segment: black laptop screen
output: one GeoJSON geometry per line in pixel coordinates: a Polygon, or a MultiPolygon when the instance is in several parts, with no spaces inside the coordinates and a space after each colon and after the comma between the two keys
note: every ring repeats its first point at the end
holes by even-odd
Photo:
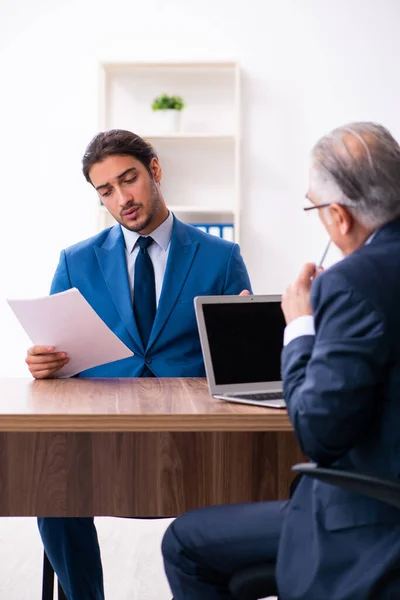
{"type": "Polygon", "coordinates": [[[279,302],[248,302],[244,303],[218,304],[203,304],[203,310],[205,323],[216,385],[222,385],[277,381],[281,381],[280,361],[285,323],[279,302]]]}

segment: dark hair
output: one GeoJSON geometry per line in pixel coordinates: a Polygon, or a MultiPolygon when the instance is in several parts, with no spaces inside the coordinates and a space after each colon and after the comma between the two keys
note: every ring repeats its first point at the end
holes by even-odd
{"type": "Polygon", "coordinates": [[[150,165],[152,158],[158,158],[156,153],[151,144],[137,135],[127,130],[114,129],[105,132],[101,132],[94,137],[89,144],[84,154],[82,161],[82,170],[87,182],[92,183],[89,176],[89,171],[93,165],[104,160],[106,158],[114,155],[127,156],[131,156],[141,162],[151,175],[150,165]]]}

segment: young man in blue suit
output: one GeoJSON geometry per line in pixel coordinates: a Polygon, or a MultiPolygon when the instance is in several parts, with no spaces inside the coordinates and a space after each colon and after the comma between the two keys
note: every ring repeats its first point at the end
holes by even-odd
{"type": "MultiPolygon", "coordinates": [[[[331,239],[346,257],[321,275],[314,264],[306,264],[297,281],[286,290],[282,304],[287,323],[282,360],[284,392],[289,414],[303,453],[319,464],[400,478],[400,147],[387,130],[371,123],[356,123],[338,129],[321,139],[313,149],[307,210],[316,209],[331,239]]],[[[165,567],[175,600],[231,600],[227,582],[234,572],[248,565],[277,561],[277,578],[280,600],[392,600],[400,598],[400,511],[378,501],[305,477],[300,480],[290,501],[210,508],[186,514],[172,523],[163,540],[165,567]]]]}
{"type": "MultiPolygon", "coordinates": [[[[84,175],[97,191],[102,202],[119,224],[63,251],[51,287],[52,294],[76,287],[108,326],[135,353],[132,357],[79,372],[78,377],[204,377],[205,373],[192,299],[200,295],[237,294],[251,287],[238,245],[209,235],[181,222],[168,211],[161,190],[162,171],[157,155],[151,145],[133,133],[120,129],[98,134],[88,146],[82,161],[84,175]]],[[[93,519],[45,519],[39,519],[39,528],[47,554],[69,600],[104,600],[104,593],[100,553],[93,519]]],[[[29,350],[26,361],[33,376],[37,379],[53,377],[68,360],[68,356],[51,348],[35,346],[29,350]]]]}

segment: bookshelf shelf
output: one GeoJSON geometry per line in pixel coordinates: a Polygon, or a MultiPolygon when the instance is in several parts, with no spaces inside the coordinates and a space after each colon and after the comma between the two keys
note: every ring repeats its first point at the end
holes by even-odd
{"type": "Polygon", "coordinates": [[[176,205],[170,205],[169,207],[172,212],[176,213],[189,212],[187,213],[198,214],[206,213],[213,214],[226,214],[228,213],[233,214],[233,210],[226,207],[218,206],[209,207],[205,206],[198,206],[176,205]]]}
{"type": "Polygon", "coordinates": [[[232,134],[225,134],[203,133],[173,133],[169,134],[161,133],[159,134],[155,133],[147,134],[141,134],[142,137],[148,140],[201,140],[199,141],[205,140],[226,141],[230,141],[235,142],[236,136],[232,134]]]}

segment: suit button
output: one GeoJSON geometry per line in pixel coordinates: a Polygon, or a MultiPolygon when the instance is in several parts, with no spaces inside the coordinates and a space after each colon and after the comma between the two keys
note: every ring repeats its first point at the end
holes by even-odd
{"type": "Polygon", "coordinates": [[[146,359],[145,360],[146,364],[151,364],[152,362],[152,358],[148,356],[144,358],[146,359]]]}

